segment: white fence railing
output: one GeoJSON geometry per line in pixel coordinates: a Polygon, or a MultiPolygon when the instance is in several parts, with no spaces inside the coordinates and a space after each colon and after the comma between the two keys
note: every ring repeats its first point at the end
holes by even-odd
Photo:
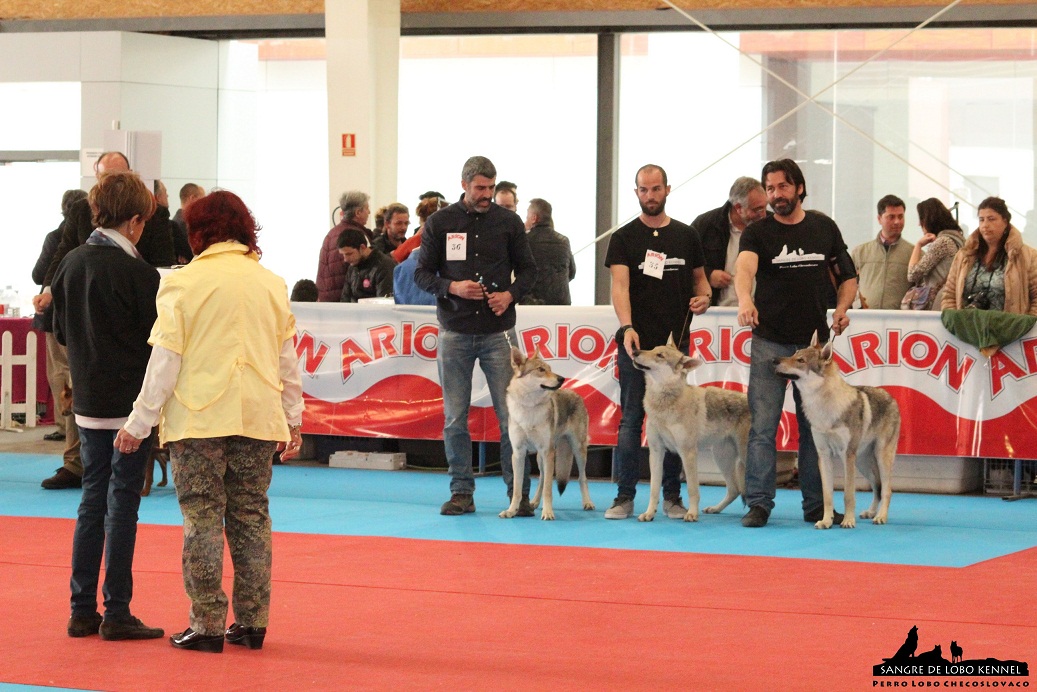
{"type": "Polygon", "coordinates": [[[26,427],[35,427],[37,418],[37,394],[36,390],[37,380],[37,335],[31,331],[26,334],[25,355],[14,355],[12,331],[5,331],[0,338],[0,429],[7,430],[16,429],[13,420],[13,413],[24,413],[26,427]],[[25,397],[23,403],[14,403],[13,398],[13,376],[15,367],[25,367],[25,397]]]}

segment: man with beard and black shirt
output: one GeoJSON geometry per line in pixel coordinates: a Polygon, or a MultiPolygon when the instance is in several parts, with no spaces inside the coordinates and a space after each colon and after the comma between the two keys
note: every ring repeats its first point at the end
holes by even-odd
{"type": "Polygon", "coordinates": [[[387,256],[402,245],[405,240],[410,221],[408,208],[401,203],[395,202],[388,205],[384,208],[383,232],[374,237],[370,244],[372,249],[379,251],[387,256]]]}
{"type": "MultiPolygon", "coordinates": [[[[788,382],[774,371],[774,359],[787,357],[809,344],[815,331],[821,344],[829,340],[825,292],[830,283],[829,268],[839,285],[831,330],[838,336],[849,324],[848,310],[857,292],[856,271],[836,222],[821,213],[802,209],[802,200],[806,197],[805,179],[798,165],[788,158],[765,164],[761,178],[774,215],[750,224],[742,235],[735,275],[739,325],[753,327],[748,395],[752,420],[747,452],[745,500],[750,509],[742,520],[743,527],[765,527],[776,497],[776,436],[788,382]],[[755,301],[752,291],[754,278],[756,282],[755,301]]],[[[823,502],[817,452],[798,390],[793,388],[799,434],[798,463],[804,521],[814,523],[822,518],[823,502]]],[[[842,522],[842,515],[835,513],[834,523],[842,522]]]]}
{"type": "MultiPolygon", "coordinates": [[[[616,335],[620,390],[621,417],[614,463],[619,494],[605,514],[606,519],[625,519],[633,514],[633,501],[639,476],[641,440],[645,414],[643,402],[645,391],[644,373],[633,366],[632,356],[635,349],[647,350],[665,344],[671,335],[684,353],[688,351],[690,314],[703,314],[710,305],[711,291],[704,269],[702,248],[697,233],[688,226],[665,215],[665,203],[670,190],[665,172],[660,166],[649,164],[639,169],[635,177],[636,191],[642,211],[639,217],[616,231],[610,241],[605,263],[610,269],[612,281],[611,298],[620,326],[616,335]]],[[[663,478],[664,511],[671,519],[683,519],[687,511],[681,500],[680,457],[673,453],[666,453],[663,478]]]]}
{"type": "MultiPolygon", "coordinates": [[[[479,361],[499,424],[501,468],[509,500],[512,496],[514,482],[506,393],[512,374],[509,332],[513,334],[516,321],[515,304],[521,301],[538,277],[521,218],[493,202],[496,168],[487,157],[475,156],[468,159],[462,169],[461,183],[464,193],[459,201],[432,214],[425,223],[414,283],[437,298],[437,317],[440,325],[437,358],[444,410],[444,443],[449,469],[451,498],[441,506],[441,515],[456,516],[475,512],[471,438],[469,420],[474,366],[479,361]]],[[[533,517],[533,510],[529,500],[530,476],[527,458],[521,489],[522,498],[517,517],[533,517]]]]}

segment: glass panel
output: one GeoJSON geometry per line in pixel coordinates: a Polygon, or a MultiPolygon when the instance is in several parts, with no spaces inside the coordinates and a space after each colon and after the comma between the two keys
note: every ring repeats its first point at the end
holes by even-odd
{"type": "Polygon", "coordinates": [[[552,204],[555,229],[568,237],[577,260],[577,276],[570,284],[573,304],[591,305],[594,301],[595,255],[591,243],[595,235],[596,85],[596,36],[538,35],[524,36],[401,38],[398,198],[413,209],[422,191],[437,190],[453,203],[461,196],[461,169],[468,156],[483,155],[493,160],[499,179],[518,184],[519,213],[524,219],[529,198],[540,197],[552,204]]]}
{"type": "MultiPolygon", "coordinates": [[[[892,192],[907,202],[906,239],[913,243],[920,235],[915,207],[923,198],[936,197],[951,207],[957,202],[962,226],[975,229],[975,205],[987,195],[1001,195],[1009,204],[1017,228],[1037,227],[1034,215],[1034,83],[1037,71],[1031,48],[1037,37],[1034,29],[927,29],[627,35],[623,43],[620,136],[621,190],[625,189],[637,167],[651,160],[667,168],[673,189],[669,206],[670,215],[684,221],[723,203],[732,180],[741,174],[756,177],[767,159],[794,158],[805,172],[808,194],[804,206],[830,214],[839,224],[850,248],[874,237],[878,230],[875,205],[879,198],[892,192]]],[[[621,218],[637,213],[635,196],[621,192],[621,218]]]]}
{"type": "Polygon", "coordinates": [[[6,104],[0,110],[0,151],[79,150],[81,138],[81,100],[79,83],[55,82],[35,83],[0,83],[0,104],[6,104]]]}
{"type": "Polygon", "coordinates": [[[220,98],[219,185],[240,195],[253,212],[262,228],[259,239],[265,266],[284,278],[290,288],[300,278],[315,278],[320,241],[330,226],[328,207],[327,88],[323,40],[305,39],[261,41],[232,41],[227,48],[220,98]]]}
{"type": "Polygon", "coordinates": [[[19,239],[13,246],[16,251],[0,253],[0,289],[11,284],[19,293],[19,302],[23,315],[32,315],[31,299],[39,290],[32,280],[31,274],[41,250],[46,234],[57,228],[62,219],[60,201],[65,190],[79,187],[79,162],[48,162],[44,163],[13,163],[0,166],[0,228],[7,229],[7,237],[19,239]]]}

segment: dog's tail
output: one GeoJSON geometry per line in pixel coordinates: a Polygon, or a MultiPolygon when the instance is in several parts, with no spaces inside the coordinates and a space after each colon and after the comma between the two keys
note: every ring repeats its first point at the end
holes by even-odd
{"type": "Polygon", "coordinates": [[[562,437],[558,442],[556,447],[555,462],[555,474],[559,495],[563,494],[571,474],[574,457],[572,448],[570,442],[566,437],[562,437]]]}

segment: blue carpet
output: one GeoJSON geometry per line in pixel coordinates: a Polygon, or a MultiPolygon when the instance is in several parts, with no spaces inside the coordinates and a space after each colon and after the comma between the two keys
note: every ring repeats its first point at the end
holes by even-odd
{"type": "MultiPolygon", "coordinates": [[[[369,471],[320,467],[276,466],[270,494],[274,530],[282,532],[621,549],[796,558],[930,566],[962,567],[1037,546],[1037,500],[1007,503],[995,497],[893,493],[889,524],[881,527],[859,520],[857,529],[820,531],[802,521],[799,491],[780,490],[768,527],[754,531],[740,526],[743,509],[737,501],[719,515],[701,515],[697,524],[670,520],[660,513],[652,523],[605,520],[601,515],[616,494],[613,483],[592,481],[590,488],[597,511],[582,511],[578,483],[572,481],[563,496],[555,499],[556,522],[496,517],[508,504],[500,477],[477,478],[476,513],[462,517],[441,517],[438,506],[449,497],[446,473],[369,471]]],[[[60,462],[56,455],[0,454],[0,514],[33,517],[76,518],[78,491],[45,491],[38,485],[60,462]]],[[[173,489],[153,487],[152,494],[141,502],[141,523],[179,526],[181,517],[173,489]]],[[[715,503],[724,495],[721,487],[702,487],[702,507],[715,503]]],[[[638,513],[647,506],[648,485],[642,484],[635,504],[638,513]]],[[[870,493],[858,493],[858,503],[865,506],[870,493]]],[[[836,507],[841,509],[841,493],[836,494],[836,507]]]]}

